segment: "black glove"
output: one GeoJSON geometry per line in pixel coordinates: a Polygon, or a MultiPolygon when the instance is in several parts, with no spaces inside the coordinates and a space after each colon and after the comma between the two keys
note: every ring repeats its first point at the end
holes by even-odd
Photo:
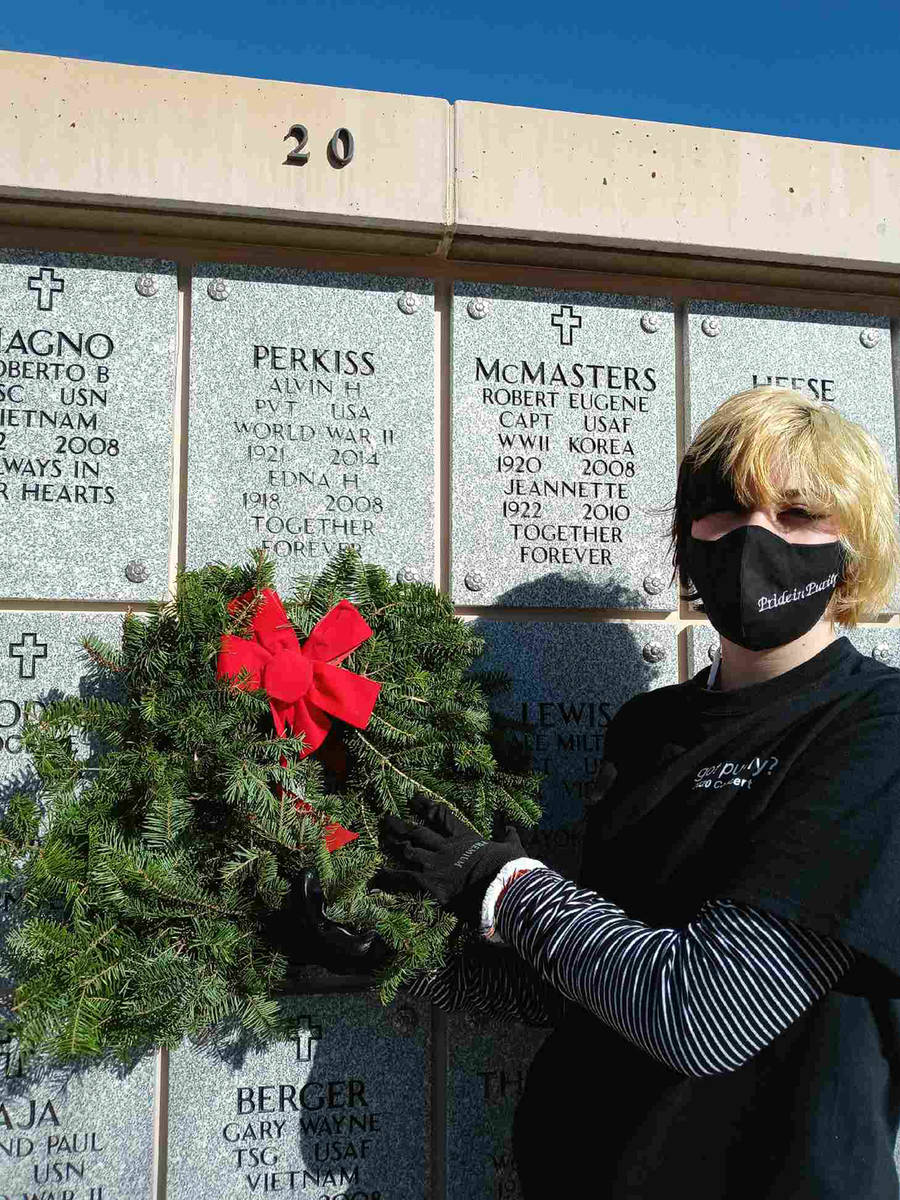
{"type": "Polygon", "coordinates": [[[409,807],[424,819],[422,825],[412,825],[392,816],[385,817],[382,824],[384,848],[395,858],[407,866],[406,870],[380,869],[372,879],[373,886],[392,892],[423,891],[430,893],[444,908],[477,927],[480,923],[480,913],[485,893],[490,883],[504,864],[526,854],[514,826],[506,824],[502,841],[487,841],[456,817],[447,805],[414,797],[409,807]]]}
{"type": "Polygon", "coordinates": [[[360,933],[327,917],[325,913],[325,897],[317,874],[313,868],[306,868],[300,874],[284,907],[269,918],[264,933],[269,942],[284,955],[292,966],[322,966],[337,974],[373,973],[387,960],[391,951],[375,932],[360,933]]]}

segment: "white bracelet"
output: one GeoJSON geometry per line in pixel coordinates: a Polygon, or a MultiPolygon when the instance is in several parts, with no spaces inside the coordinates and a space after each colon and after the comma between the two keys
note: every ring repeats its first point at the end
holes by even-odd
{"type": "Polygon", "coordinates": [[[482,906],[480,927],[482,936],[488,941],[500,945],[507,944],[494,930],[494,915],[496,904],[502,890],[517,871],[546,868],[546,863],[530,858],[522,857],[507,862],[500,870],[487,889],[482,906]]]}

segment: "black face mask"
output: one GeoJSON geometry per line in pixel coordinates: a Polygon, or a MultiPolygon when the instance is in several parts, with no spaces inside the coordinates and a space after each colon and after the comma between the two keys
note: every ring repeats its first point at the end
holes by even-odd
{"type": "Polygon", "coordinates": [[[817,544],[794,544],[757,525],[744,525],[715,540],[688,539],[687,572],[699,592],[709,621],[724,638],[751,650],[762,650],[789,643],[813,627],[824,613],[842,572],[843,550],[840,542],[817,544]]]}

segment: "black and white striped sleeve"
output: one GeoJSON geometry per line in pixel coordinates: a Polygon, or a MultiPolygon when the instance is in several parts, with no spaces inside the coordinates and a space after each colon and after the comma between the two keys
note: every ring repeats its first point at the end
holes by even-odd
{"type": "Polygon", "coordinates": [[[407,993],[418,998],[428,1000],[446,1012],[465,1010],[506,1022],[517,1022],[540,1027],[552,1026],[560,1022],[574,1005],[563,994],[549,984],[510,947],[491,946],[486,941],[481,944],[470,944],[444,967],[420,974],[406,989],[407,993]]]}
{"type": "Polygon", "coordinates": [[[704,902],[696,918],[683,929],[650,928],[593,891],[582,889],[548,868],[531,870],[508,885],[498,902],[495,915],[498,935],[552,988],[589,1011],[647,1053],[678,1072],[695,1077],[734,1071],[768,1044],[829,990],[855,960],[854,952],[843,943],[753,907],[723,899],[704,902]]]}

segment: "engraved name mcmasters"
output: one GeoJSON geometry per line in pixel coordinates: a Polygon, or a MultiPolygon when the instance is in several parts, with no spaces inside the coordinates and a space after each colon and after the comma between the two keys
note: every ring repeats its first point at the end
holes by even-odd
{"type": "Polygon", "coordinates": [[[474,382],[479,385],[482,411],[496,410],[499,451],[494,467],[502,482],[501,512],[512,539],[517,564],[614,567],[611,547],[624,549],[623,527],[632,517],[630,488],[637,473],[634,422],[652,411],[653,394],[657,391],[656,369],[651,366],[529,360],[505,362],[474,357],[474,382]],[[569,499],[588,503],[552,508],[546,501],[569,499]],[[559,445],[565,458],[564,464],[553,450],[559,445]],[[547,476],[554,468],[561,473],[555,478],[547,476]]]}

